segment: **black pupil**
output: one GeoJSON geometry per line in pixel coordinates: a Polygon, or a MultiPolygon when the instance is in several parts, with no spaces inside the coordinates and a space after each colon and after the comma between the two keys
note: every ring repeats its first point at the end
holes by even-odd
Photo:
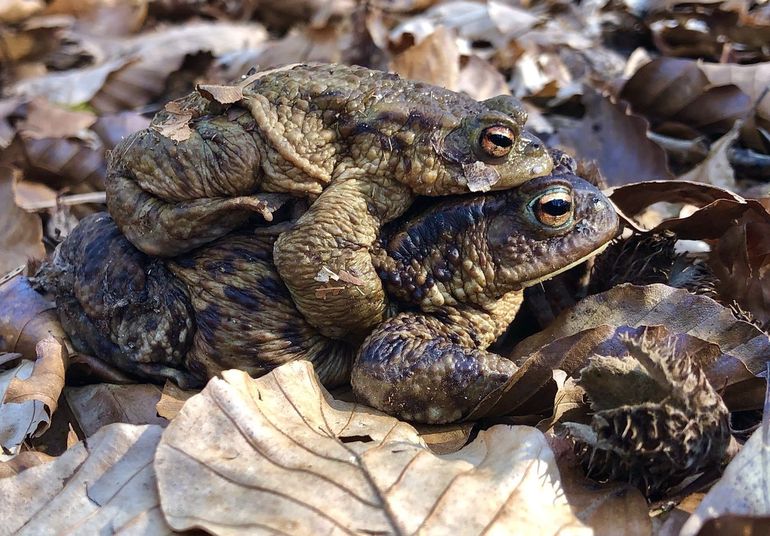
{"type": "Polygon", "coordinates": [[[542,204],[542,211],[551,216],[556,217],[562,216],[567,213],[571,210],[571,202],[565,199],[554,199],[542,204]]]}
{"type": "Polygon", "coordinates": [[[502,134],[494,133],[489,133],[488,138],[490,142],[497,146],[507,148],[512,146],[513,140],[509,137],[502,134]]]}

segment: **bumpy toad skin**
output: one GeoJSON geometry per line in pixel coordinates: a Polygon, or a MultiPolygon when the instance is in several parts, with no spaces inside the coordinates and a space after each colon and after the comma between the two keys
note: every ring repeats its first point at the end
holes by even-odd
{"type": "Polygon", "coordinates": [[[446,422],[465,418],[477,403],[504,384],[516,370],[511,362],[486,350],[515,316],[522,298],[521,289],[577,263],[601,249],[616,233],[619,219],[604,196],[595,187],[572,175],[538,178],[510,192],[453,198],[430,208],[387,231],[375,266],[390,296],[404,311],[378,325],[360,349],[354,364],[354,347],[322,335],[299,315],[272,262],[273,241],[290,223],[238,232],[165,263],[142,254],[121,235],[108,215],[88,216],[60,246],[39,277],[44,287],[54,292],[62,321],[78,350],[94,354],[126,370],[156,381],[169,378],[186,387],[196,386],[227,368],[240,368],[256,376],[290,360],[311,359],[322,382],[331,387],[347,381],[350,374],[357,395],[372,406],[406,419],[427,422],[446,422]],[[548,211],[559,214],[559,226],[549,219],[548,211]]]}
{"type": "Polygon", "coordinates": [[[434,196],[510,188],[551,171],[552,162],[541,142],[523,129],[527,114],[519,102],[508,96],[478,102],[466,96],[418,82],[405,81],[392,74],[355,67],[332,65],[298,65],[261,73],[243,87],[243,99],[225,106],[194,93],[156,116],[151,127],[125,140],[114,152],[107,180],[107,203],[119,228],[140,250],[153,255],[174,256],[211,241],[243,224],[254,213],[264,212],[264,205],[252,197],[255,192],[284,192],[315,199],[313,206],[275,245],[275,263],[296,304],[308,321],[328,337],[357,339],[382,319],[386,300],[372,264],[371,251],[382,225],[404,213],[416,195],[434,196]],[[324,266],[335,273],[348,272],[364,283],[348,286],[338,294],[319,296],[317,274],[324,266]],[[160,133],[171,125],[184,124],[187,117],[192,132],[188,139],[176,142],[160,133]]]}
{"type": "Polygon", "coordinates": [[[485,350],[510,324],[522,301],[522,289],[556,274],[597,253],[617,234],[619,220],[609,201],[595,187],[575,176],[564,175],[532,180],[514,190],[438,206],[422,216],[408,222],[384,245],[387,256],[378,268],[389,295],[421,310],[401,313],[382,322],[363,343],[353,367],[351,381],[355,394],[368,404],[403,419],[427,423],[445,423],[466,418],[483,399],[504,386],[517,369],[512,362],[485,350]]]}

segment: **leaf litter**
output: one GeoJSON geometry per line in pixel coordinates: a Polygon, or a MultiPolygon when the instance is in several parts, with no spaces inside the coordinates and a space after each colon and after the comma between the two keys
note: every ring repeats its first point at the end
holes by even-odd
{"type": "MultiPolygon", "coordinates": [[[[128,3],[13,0],[0,6],[4,59],[0,73],[0,184],[5,210],[0,211],[0,369],[6,400],[0,406],[3,433],[12,429],[14,461],[1,464],[13,521],[49,531],[43,512],[58,518],[85,505],[84,516],[62,530],[114,530],[167,533],[201,516],[216,531],[229,532],[231,517],[195,495],[189,505],[174,487],[180,476],[167,468],[187,467],[191,485],[204,478],[227,505],[243,491],[211,470],[230,471],[247,483],[255,473],[231,454],[262,464],[267,463],[247,440],[277,433],[266,422],[275,408],[285,408],[275,419],[296,415],[291,400],[326,433],[316,446],[299,422],[294,429],[303,445],[362,460],[377,458],[371,473],[386,478],[391,467],[414,454],[414,480],[394,490],[393,520],[411,528],[432,495],[417,492],[440,484],[435,474],[458,464],[479,473],[478,451],[508,452],[509,459],[464,485],[465,502],[452,502],[453,529],[468,533],[490,504],[467,500],[473,484],[491,488],[520,469],[515,444],[525,442],[536,474],[549,476],[538,487],[524,478],[524,496],[513,494],[497,522],[511,531],[532,505],[552,508],[535,531],[550,533],[563,521],[563,533],[629,534],[676,533],[695,510],[681,534],[708,534],[716,527],[759,527],[767,514],[761,502],[736,493],[736,489],[755,490],[738,479],[747,474],[766,479],[766,465],[747,469],[746,458],[760,460],[767,442],[757,430],[708,496],[671,490],[670,500],[689,504],[670,516],[625,482],[597,482],[586,476],[577,445],[551,431],[565,422],[591,423],[590,398],[580,380],[599,355],[626,363],[630,356],[622,338],[654,334],[655,341],[673,341],[720,395],[733,421],[750,432],[760,424],[770,321],[770,293],[767,280],[770,159],[770,99],[768,95],[767,10],[761,3],[723,2],[514,3],[417,0],[355,4],[348,1],[237,2],[141,1],[128,3]],[[190,137],[192,116],[173,101],[193,90],[224,107],[238,104],[249,72],[305,61],[358,63],[463,91],[480,100],[506,93],[524,98],[531,126],[549,146],[565,147],[592,181],[611,186],[611,198],[622,213],[627,231],[590,269],[564,274],[544,285],[536,305],[538,326],[515,325],[498,347],[521,367],[506,389],[480,404],[474,421],[441,429],[415,428],[329,398],[308,370],[280,369],[257,381],[231,372],[199,394],[141,384],[90,356],[71,354],[51,304],[34,292],[25,279],[81,217],[104,208],[104,182],[108,153],[122,138],[148,125],[151,114],[165,107],[168,119],[160,133],[178,141],[190,137]],[[130,451],[140,444],[142,455],[111,458],[96,470],[145,485],[141,493],[130,484],[112,498],[58,482],[96,482],[100,477],[81,472],[103,448],[130,451]],[[71,413],[76,433],[87,440],[51,461],[33,449],[54,442],[51,416],[71,413]],[[341,414],[356,422],[343,437],[328,419],[341,414]],[[386,438],[377,426],[393,421],[395,435],[386,438]],[[514,425],[538,422],[548,442],[535,430],[514,425]],[[279,391],[277,377],[299,390],[279,391]],[[247,422],[225,419],[237,409],[247,422]],[[386,451],[397,438],[404,452],[386,451]],[[422,478],[422,464],[435,472],[422,478]]],[[[281,510],[235,508],[247,523],[327,523],[295,501],[281,510]]],[[[356,275],[342,271],[328,276],[319,295],[362,284],[356,275]]],[[[467,169],[473,189],[486,189],[497,180],[467,169]]],[[[273,448],[270,455],[302,461],[308,452],[273,448]]],[[[374,516],[350,527],[367,528],[384,519],[376,507],[374,516]]],[[[333,486],[344,474],[328,473],[321,486],[333,486]]],[[[281,476],[267,483],[282,491],[289,481],[281,476]]],[[[309,503],[324,494],[294,493],[309,503]]],[[[444,529],[452,517],[428,518],[444,529]]],[[[377,479],[357,490],[377,490],[377,479]]],[[[325,464],[311,457],[319,473],[325,464]]]]}

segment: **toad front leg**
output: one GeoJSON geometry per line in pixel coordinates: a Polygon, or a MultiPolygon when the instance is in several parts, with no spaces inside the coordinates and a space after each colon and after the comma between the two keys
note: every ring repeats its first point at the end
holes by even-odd
{"type": "Polygon", "coordinates": [[[378,238],[381,225],[401,214],[412,201],[412,195],[406,186],[390,182],[380,183],[367,177],[352,176],[348,178],[343,177],[327,188],[299,220],[293,229],[282,234],[276,243],[274,251],[274,262],[297,307],[309,323],[326,336],[341,339],[361,340],[371,328],[383,319],[386,303],[382,284],[372,263],[372,249],[378,238]]]}
{"type": "Polygon", "coordinates": [[[402,313],[382,323],[364,343],[354,364],[351,381],[356,394],[362,401],[387,413],[406,420],[427,423],[445,423],[465,419],[481,401],[505,385],[517,369],[513,362],[478,347],[468,333],[459,333],[451,324],[420,313],[402,313]]]}

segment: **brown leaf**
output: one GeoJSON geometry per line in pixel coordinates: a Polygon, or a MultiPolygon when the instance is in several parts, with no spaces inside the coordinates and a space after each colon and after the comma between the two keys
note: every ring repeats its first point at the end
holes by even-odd
{"type": "Polygon", "coordinates": [[[166,381],[162,391],[161,396],[156,405],[156,411],[158,415],[170,421],[177,416],[186,401],[200,391],[193,390],[183,390],[171,381],[166,381]]]}
{"type": "Polygon", "coordinates": [[[635,111],[649,118],[656,125],[666,121],[678,122],[704,132],[727,132],[737,120],[745,117],[750,111],[752,104],[750,98],[736,86],[710,83],[700,64],[692,60],[662,57],[643,65],[625,84],[620,94],[621,98],[629,102],[635,111]]]}
{"type": "Polygon", "coordinates": [[[81,23],[87,27],[90,34],[111,37],[133,33],[140,29],[147,15],[148,7],[148,0],[132,0],[128,2],[121,0],[54,0],[46,7],[45,15],[71,15],[76,17],[81,23]]]}
{"type": "Polygon", "coordinates": [[[192,112],[182,109],[178,101],[172,101],[166,104],[164,108],[168,115],[163,122],[153,123],[150,128],[171,139],[178,142],[187,140],[192,134],[192,130],[188,124],[192,118],[192,112]]]}
{"type": "Polygon", "coordinates": [[[595,160],[610,187],[634,181],[673,178],[667,167],[665,153],[659,146],[647,138],[648,123],[641,117],[630,113],[625,105],[586,87],[582,99],[587,112],[577,128],[560,130],[559,135],[565,144],[574,148],[580,158],[595,160]]]}
{"type": "Polygon", "coordinates": [[[172,533],[161,513],[152,461],[162,430],[160,426],[140,426],[117,424],[102,429],[84,443],[78,444],[53,461],[27,470],[14,477],[0,479],[0,494],[4,498],[0,505],[0,516],[3,520],[3,530],[10,533],[29,534],[73,533],[91,534],[104,533],[167,534],[172,533]]]}
{"type": "Polygon", "coordinates": [[[727,300],[734,300],[764,325],[770,323],[770,215],[760,203],[752,200],[747,203],[747,209],[737,220],[731,220],[724,233],[712,247],[709,257],[709,265],[719,279],[717,289],[722,297],[727,300]]]}
{"type": "Polygon", "coordinates": [[[756,517],[770,517],[770,497],[767,492],[770,488],[770,478],[767,461],[770,454],[767,433],[767,422],[756,430],[738,454],[726,468],[722,477],[711,489],[693,514],[681,529],[680,536],[696,536],[707,519],[730,515],[738,515],[756,517]]]}
{"type": "Polygon", "coordinates": [[[698,65],[712,84],[717,85],[734,84],[749,96],[752,105],[756,107],[758,113],[761,117],[770,120],[770,95],[767,89],[770,84],[770,63],[766,62],[749,65],[741,65],[726,63],[711,63],[703,62],[698,65]]]}
{"type": "Polygon", "coordinates": [[[726,307],[709,298],[659,284],[640,286],[623,284],[603,293],[591,296],[578,303],[576,307],[561,314],[554,323],[545,330],[526,339],[516,346],[511,359],[518,361],[553,341],[580,333],[584,330],[604,325],[615,326],[665,326],[672,334],[687,334],[718,346],[722,352],[740,360],[753,375],[761,375],[765,369],[765,360],[762,356],[770,353],[770,338],[752,324],[736,319],[726,307]]]}
{"type": "Polygon", "coordinates": [[[455,42],[455,33],[439,25],[435,31],[413,46],[394,56],[390,69],[407,79],[418,80],[450,89],[456,89],[459,81],[459,68],[460,52],[455,42]]]}
{"type": "Polygon", "coordinates": [[[516,346],[509,357],[521,367],[504,387],[479,405],[474,414],[497,415],[513,412],[538,394],[551,381],[553,369],[561,369],[572,375],[580,370],[594,354],[614,356],[624,355],[626,351],[618,336],[637,332],[629,327],[660,326],[652,329],[673,335],[705,370],[708,378],[719,389],[724,389],[725,402],[736,409],[761,408],[761,398],[756,398],[757,391],[751,387],[764,370],[765,357],[770,350],[770,338],[753,325],[736,319],[729,309],[709,298],[659,284],[643,286],[623,284],[603,293],[588,297],[563,313],[545,330],[526,339],[516,346]],[[755,398],[747,400],[745,394],[748,389],[755,398]]]}
{"type": "Polygon", "coordinates": [[[139,425],[150,424],[165,426],[167,422],[166,418],[158,417],[156,413],[156,405],[162,396],[159,386],[144,384],[123,385],[95,384],[82,387],[69,387],[63,392],[75,420],[86,437],[90,437],[104,426],[115,423],[122,423],[139,425]]]}
{"type": "Polygon", "coordinates": [[[33,360],[37,357],[36,348],[38,342],[50,336],[60,339],[66,339],[66,335],[60,323],[53,303],[46,300],[31,287],[28,278],[18,276],[0,285],[0,351],[13,352],[20,352],[26,359],[33,360]]]}
{"type": "Polygon", "coordinates": [[[54,460],[55,458],[42,452],[34,451],[23,451],[13,459],[6,462],[0,462],[0,479],[17,475],[25,470],[54,460]]]}
{"type": "Polygon", "coordinates": [[[96,116],[90,112],[74,111],[67,110],[59,106],[53,105],[43,98],[37,97],[28,104],[26,118],[18,123],[19,132],[23,137],[33,139],[79,137],[83,131],[87,129],[96,122],[96,116]]]}
{"type": "MultiPolygon", "coordinates": [[[[511,94],[504,76],[492,65],[487,61],[475,55],[471,55],[466,59],[462,60],[458,81],[455,89],[460,92],[464,92],[477,100],[484,100],[498,95],[511,94]]],[[[530,121],[530,127],[533,125],[530,121]]]]}
{"type": "Polygon", "coordinates": [[[22,21],[27,18],[42,11],[45,6],[44,0],[8,0],[0,4],[0,22],[7,23],[16,23],[22,21]]]}
{"type": "Polygon", "coordinates": [[[243,99],[243,88],[239,86],[209,85],[196,85],[196,90],[207,99],[213,101],[223,104],[230,104],[238,102],[243,99]]]}
{"type": "Polygon", "coordinates": [[[552,454],[542,434],[529,427],[495,426],[480,433],[474,442],[457,452],[443,457],[429,452],[413,427],[367,408],[335,400],[319,385],[310,364],[299,361],[282,366],[256,381],[241,371],[224,371],[222,379],[212,379],[200,395],[191,398],[163,434],[155,462],[163,513],[175,531],[196,528],[219,534],[259,526],[267,530],[292,533],[353,532],[363,527],[370,532],[478,533],[485,528],[492,533],[589,534],[574,517],[562,495],[552,454]]]}
{"type": "Polygon", "coordinates": [[[3,424],[0,434],[0,461],[10,459],[18,453],[22,443],[30,437],[39,437],[50,427],[51,418],[57,407],[58,400],[64,384],[64,374],[67,366],[68,352],[61,342],[50,336],[37,344],[37,358],[34,362],[25,360],[13,369],[0,373],[0,420],[3,424]]]}
{"type": "Polygon", "coordinates": [[[38,215],[25,213],[15,204],[15,185],[20,175],[12,168],[0,165],[0,252],[0,276],[12,270],[32,259],[43,259],[45,252],[42,241],[42,223],[38,215]]]}

